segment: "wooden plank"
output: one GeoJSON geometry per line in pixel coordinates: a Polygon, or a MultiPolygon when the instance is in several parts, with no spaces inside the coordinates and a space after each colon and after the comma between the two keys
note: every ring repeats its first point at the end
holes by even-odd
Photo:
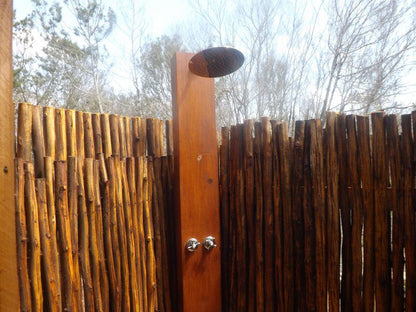
{"type": "Polygon", "coordinates": [[[176,248],[175,244],[176,240],[172,232],[175,228],[174,201],[173,169],[173,155],[170,155],[162,157],[161,182],[163,186],[163,195],[164,193],[163,202],[164,202],[163,213],[164,224],[163,233],[164,238],[163,242],[164,258],[165,263],[163,268],[164,272],[164,283],[166,298],[165,300],[167,309],[176,311],[177,307],[177,291],[176,256],[176,248]]]}
{"type": "Polygon", "coordinates": [[[25,207],[24,193],[25,183],[25,178],[22,158],[15,158],[15,203],[16,219],[17,261],[19,285],[20,303],[20,311],[30,311],[31,307],[31,302],[30,285],[28,263],[28,234],[25,207]]]}
{"type": "Polygon", "coordinates": [[[31,154],[32,142],[31,138],[32,128],[32,105],[27,103],[20,103],[18,107],[18,116],[17,139],[17,157],[22,158],[26,162],[31,162],[31,154]]]}
{"type": "Polygon", "coordinates": [[[372,129],[372,146],[373,156],[374,194],[375,216],[375,287],[376,307],[377,311],[389,311],[391,301],[389,260],[389,246],[388,229],[390,222],[390,216],[388,208],[386,204],[387,198],[386,192],[387,182],[386,154],[384,120],[384,113],[381,112],[371,113],[372,129]]]}
{"type": "Polygon", "coordinates": [[[374,203],[371,154],[369,116],[357,116],[357,138],[359,165],[359,170],[361,185],[361,190],[364,222],[364,237],[363,245],[364,249],[363,282],[363,311],[374,311],[374,203]]]}
{"type": "Polygon", "coordinates": [[[139,309],[139,295],[136,265],[136,255],[135,251],[136,249],[135,245],[136,243],[134,233],[132,218],[132,209],[130,193],[127,177],[126,161],[124,159],[121,163],[121,177],[123,198],[124,222],[126,231],[127,245],[128,268],[130,276],[131,307],[134,311],[139,309]]]}
{"type": "Polygon", "coordinates": [[[54,177],[54,162],[52,158],[48,156],[44,158],[44,163],[46,182],[46,188],[47,206],[49,221],[49,229],[51,237],[51,241],[53,258],[53,265],[55,269],[55,279],[56,283],[58,300],[59,304],[59,311],[62,311],[62,304],[63,300],[62,295],[62,289],[60,257],[60,253],[58,245],[57,234],[57,221],[55,205],[54,177]]]}
{"type": "Polygon", "coordinates": [[[76,309],[74,302],[74,284],[75,278],[73,274],[73,265],[72,248],[71,231],[68,206],[67,187],[67,170],[65,161],[55,161],[55,202],[57,221],[57,231],[59,238],[58,242],[61,264],[62,289],[63,303],[63,310],[72,310],[76,309]]]}
{"type": "Polygon", "coordinates": [[[99,258],[98,246],[97,227],[97,208],[96,206],[94,178],[94,158],[85,158],[85,174],[84,178],[86,204],[88,216],[89,239],[90,261],[92,277],[92,282],[94,294],[94,304],[95,310],[99,311],[103,311],[103,303],[101,289],[100,285],[101,281],[100,277],[99,258]]]}
{"type": "Polygon", "coordinates": [[[86,202],[86,197],[84,183],[84,174],[83,161],[78,161],[77,163],[78,171],[77,169],[78,191],[78,198],[79,220],[79,251],[80,271],[82,279],[84,295],[83,297],[84,301],[85,310],[90,311],[94,310],[94,294],[92,277],[90,260],[89,249],[90,232],[89,225],[89,221],[86,202]]]}
{"type": "Polygon", "coordinates": [[[295,277],[295,284],[294,288],[297,295],[297,299],[295,302],[295,311],[303,311],[306,305],[305,273],[304,268],[305,264],[304,241],[303,205],[303,194],[304,190],[303,183],[304,180],[303,175],[304,149],[304,137],[305,121],[297,121],[295,125],[295,132],[293,158],[293,175],[292,182],[293,208],[293,232],[294,242],[293,249],[294,247],[295,277]]]}
{"type": "Polygon", "coordinates": [[[35,178],[45,178],[44,165],[45,150],[44,137],[43,127],[42,120],[42,113],[41,106],[32,106],[32,132],[33,152],[34,158],[35,178]]]}
{"type": "Polygon", "coordinates": [[[43,107],[43,122],[45,141],[45,156],[53,157],[51,158],[55,160],[56,144],[55,120],[55,109],[52,107],[43,107]]]}
{"type": "Polygon", "coordinates": [[[148,164],[146,159],[143,164],[143,192],[142,192],[144,201],[143,202],[143,220],[145,236],[146,248],[146,281],[147,291],[148,311],[150,312],[158,309],[157,295],[156,272],[156,262],[154,248],[154,235],[152,215],[152,209],[151,205],[152,201],[152,176],[148,174],[148,164]]]}
{"type": "Polygon", "coordinates": [[[404,222],[405,224],[403,205],[403,185],[402,176],[401,151],[399,138],[397,118],[396,115],[388,115],[385,120],[386,124],[386,131],[388,158],[390,170],[391,182],[391,192],[392,198],[391,202],[392,218],[392,267],[393,271],[392,280],[392,309],[396,311],[404,311],[404,281],[403,277],[404,271],[404,222]]]}
{"type": "Polygon", "coordinates": [[[313,204],[311,159],[311,121],[307,120],[305,124],[304,137],[304,166],[303,183],[304,187],[303,202],[304,230],[304,237],[305,281],[305,290],[306,294],[305,299],[305,306],[307,311],[315,311],[316,307],[316,295],[315,272],[315,238],[314,227],[313,204]]]}
{"type": "Polygon", "coordinates": [[[145,175],[145,161],[144,157],[136,157],[137,163],[137,175],[137,188],[138,216],[138,229],[140,248],[140,259],[139,259],[141,271],[142,278],[143,302],[144,311],[148,311],[147,279],[146,254],[146,245],[144,223],[144,212],[145,200],[146,190],[143,188],[147,187],[146,181],[147,177],[145,175]]]}
{"type": "Polygon", "coordinates": [[[65,110],[63,109],[55,109],[55,119],[56,141],[56,160],[60,160],[65,161],[67,158],[67,146],[66,129],[65,110]]]}
{"type": "Polygon", "coordinates": [[[76,121],[76,114],[74,110],[65,110],[66,135],[67,143],[67,155],[68,157],[73,156],[77,156],[77,137],[76,132],[77,128],[76,121]]]}
{"type": "Polygon", "coordinates": [[[151,156],[155,156],[157,153],[156,131],[156,126],[157,120],[153,118],[150,118],[146,119],[146,131],[147,139],[148,155],[151,156]]]}
{"type": "Polygon", "coordinates": [[[132,145],[132,129],[131,118],[129,117],[123,117],[125,130],[126,142],[126,151],[127,157],[131,157],[133,156],[132,145]]]}
{"type": "Polygon", "coordinates": [[[353,311],[362,311],[362,258],[363,258],[361,241],[363,221],[361,193],[361,181],[359,180],[358,163],[358,153],[356,128],[354,115],[348,115],[346,119],[348,140],[347,143],[347,162],[348,174],[347,178],[348,184],[348,195],[350,207],[352,223],[351,231],[352,269],[352,305],[353,311]]]}
{"type": "Polygon", "coordinates": [[[92,117],[91,113],[83,113],[84,129],[84,136],[85,154],[85,158],[95,158],[95,154],[94,137],[92,123],[92,117]]]}
{"type": "Polygon", "coordinates": [[[220,181],[219,179],[220,190],[221,234],[222,239],[221,262],[222,288],[223,292],[222,303],[224,309],[228,308],[229,291],[228,264],[229,238],[228,232],[229,230],[229,192],[229,155],[230,133],[229,128],[223,127],[221,130],[220,162],[220,181]]]}
{"type": "Polygon", "coordinates": [[[110,128],[111,138],[112,154],[110,155],[120,155],[120,146],[119,127],[119,116],[117,115],[111,114],[110,117],[110,128]]]}
{"type": "Polygon", "coordinates": [[[234,199],[235,203],[235,216],[236,224],[235,222],[236,246],[236,271],[235,269],[237,285],[237,296],[236,309],[240,311],[245,309],[247,306],[247,300],[248,294],[247,290],[248,286],[247,279],[247,221],[244,197],[244,169],[243,164],[244,148],[244,144],[243,124],[238,124],[236,128],[236,139],[234,143],[236,151],[235,160],[235,195],[234,199]]]}
{"type": "Polygon", "coordinates": [[[42,255],[42,275],[44,275],[44,287],[46,306],[48,311],[61,311],[60,297],[58,295],[57,282],[57,278],[54,263],[54,255],[52,247],[52,243],[49,222],[47,206],[46,185],[46,179],[36,179],[36,188],[37,202],[39,213],[39,221],[40,239],[42,255]]]}
{"type": "Polygon", "coordinates": [[[117,299],[117,280],[115,262],[114,258],[111,234],[111,223],[110,216],[111,218],[110,203],[110,189],[109,185],[108,172],[106,166],[104,155],[102,152],[99,157],[100,175],[100,188],[101,206],[102,216],[103,238],[103,251],[105,256],[106,268],[108,275],[109,301],[110,311],[117,311],[116,305],[117,299]]]}
{"type": "Polygon", "coordinates": [[[166,153],[168,156],[173,155],[174,144],[173,143],[173,124],[172,119],[168,119],[170,120],[166,120],[165,124],[166,140],[166,153]]]}
{"type": "Polygon", "coordinates": [[[125,213],[123,207],[123,196],[122,173],[122,167],[120,159],[117,155],[114,160],[114,164],[116,177],[115,181],[116,185],[115,190],[116,217],[117,223],[119,244],[120,256],[121,273],[122,289],[122,310],[130,310],[131,304],[131,288],[130,279],[128,247],[127,236],[127,229],[125,220],[125,213]]]}
{"type": "Polygon", "coordinates": [[[131,211],[132,233],[134,237],[134,262],[136,274],[135,278],[137,285],[137,296],[138,294],[137,302],[139,311],[144,311],[144,297],[143,278],[141,258],[141,246],[143,242],[140,241],[139,213],[138,199],[136,189],[136,163],[134,158],[130,157],[126,159],[126,166],[128,186],[129,190],[131,207],[131,211]]]}
{"type": "MultiPolygon", "coordinates": [[[[290,149],[290,145],[288,133],[288,125],[285,123],[276,125],[276,143],[278,147],[279,159],[279,171],[274,173],[280,175],[280,184],[282,219],[283,240],[280,245],[282,249],[283,259],[283,266],[282,264],[283,274],[282,287],[284,287],[284,305],[283,309],[287,311],[293,311],[295,306],[294,281],[294,263],[293,259],[294,255],[293,242],[292,213],[291,174],[291,166],[292,154],[290,149]]],[[[275,236],[280,236],[278,231],[275,236]]],[[[276,222],[280,222],[277,218],[276,222]]],[[[275,253],[277,257],[279,254],[275,253]]]]}
{"type": "Polygon", "coordinates": [[[84,126],[83,113],[79,111],[76,111],[76,137],[77,155],[82,162],[85,157],[85,149],[84,130],[84,126]]]}
{"type": "Polygon", "coordinates": [[[122,160],[127,157],[127,142],[126,135],[125,122],[125,118],[121,116],[119,118],[119,132],[120,150],[120,159],[122,159],[122,160]]]}
{"type": "Polygon", "coordinates": [[[229,243],[228,258],[228,270],[227,275],[230,282],[229,287],[228,310],[236,310],[238,302],[237,300],[238,294],[237,260],[237,253],[238,249],[237,242],[236,209],[237,186],[236,188],[237,181],[238,143],[237,126],[231,126],[230,133],[230,154],[229,185],[230,203],[229,207],[228,234],[229,243]]]}
{"type": "Polygon", "coordinates": [[[341,216],[342,236],[342,270],[341,293],[341,311],[352,311],[352,255],[351,242],[352,238],[351,213],[347,193],[348,195],[348,188],[347,149],[346,122],[346,115],[337,115],[336,127],[337,150],[339,173],[339,204],[341,216]]]}
{"type": "MultiPolygon", "coordinates": [[[[403,173],[404,208],[405,226],[405,248],[406,270],[406,290],[405,307],[406,311],[412,311],[416,309],[416,250],[414,246],[416,246],[416,230],[414,205],[413,201],[414,183],[414,165],[412,162],[415,155],[412,137],[412,116],[408,115],[403,115],[401,120],[402,130],[402,151],[403,173]]],[[[413,117],[413,127],[415,123],[415,119],[413,117]]]]}
{"type": "Polygon", "coordinates": [[[106,265],[106,256],[104,252],[104,238],[103,219],[103,215],[101,201],[101,196],[104,195],[100,193],[100,161],[95,159],[93,173],[94,177],[94,188],[95,200],[96,218],[95,220],[96,224],[97,240],[98,254],[98,258],[100,281],[100,289],[102,298],[103,306],[103,311],[110,311],[109,294],[109,286],[107,270],[106,265]]]}
{"type": "Polygon", "coordinates": [[[0,218],[1,225],[0,230],[0,273],[0,311],[17,311],[19,308],[19,292],[18,283],[16,247],[16,226],[15,213],[13,208],[14,202],[13,194],[14,192],[14,177],[13,162],[15,151],[15,128],[14,124],[15,118],[15,109],[12,98],[13,79],[12,58],[12,31],[13,15],[12,0],[0,0],[0,57],[1,61],[0,72],[0,106],[1,108],[0,121],[2,132],[0,139],[0,218]]]}
{"type": "MultiPolygon", "coordinates": [[[[244,148],[243,161],[243,165],[245,185],[245,204],[246,208],[247,238],[248,262],[248,273],[247,277],[249,282],[247,284],[247,311],[252,312],[256,310],[256,299],[255,295],[256,291],[254,280],[256,275],[255,256],[256,243],[255,242],[255,220],[254,197],[254,175],[253,138],[254,120],[247,120],[244,122],[243,135],[244,148]]],[[[225,245],[224,235],[222,239],[225,245]]],[[[226,226],[226,224],[222,224],[222,226],[226,226]]],[[[224,180],[228,179],[225,176],[224,180]]],[[[223,234],[225,231],[222,231],[222,236],[223,234]]],[[[222,253],[225,252],[223,248],[222,253]]]]}
{"type": "Polygon", "coordinates": [[[221,247],[220,228],[218,179],[218,157],[216,131],[215,112],[214,80],[198,77],[189,72],[188,63],[193,54],[187,53],[177,53],[172,59],[172,91],[174,120],[173,124],[175,163],[175,183],[177,187],[176,209],[178,218],[177,237],[177,246],[179,255],[178,268],[180,284],[179,289],[179,311],[221,311],[221,267],[220,248],[215,248],[209,252],[200,251],[190,254],[184,248],[185,242],[193,236],[202,241],[206,236],[210,235],[216,238],[217,245],[221,247]],[[201,261],[210,264],[201,266],[201,261]],[[190,292],[193,296],[186,296],[190,292]]]}
{"type": "Polygon", "coordinates": [[[255,280],[256,286],[256,299],[257,311],[264,311],[265,300],[264,283],[264,259],[263,236],[263,227],[264,229],[263,220],[264,220],[263,207],[262,167],[261,158],[261,123],[256,122],[254,126],[255,132],[254,143],[253,147],[254,151],[254,175],[255,197],[255,241],[256,247],[255,251],[256,255],[256,276],[255,280]]]}
{"type": "Polygon", "coordinates": [[[102,133],[101,128],[101,121],[100,114],[92,114],[92,127],[93,131],[94,143],[95,157],[98,158],[98,155],[103,153],[102,133]]]}
{"type": "Polygon", "coordinates": [[[275,287],[274,284],[274,253],[275,248],[274,233],[274,218],[272,202],[272,149],[270,119],[267,117],[261,117],[262,129],[262,155],[263,165],[262,169],[263,185],[263,198],[264,220],[264,270],[265,310],[267,312],[275,310],[274,303],[275,303],[274,292],[275,287]]]}
{"type": "Polygon", "coordinates": [[[340,277],[340,235],[339,212],[338,188],[339,182],[339,171],[338,167],[335,135],[336,127],[336,113],[327,112],[326,129],[326,141],[325,152],[326,164],[326,181],[327,191],[326,195],[327,207],[327,254],[328,276],[327,280],[328,294],[328,310],[332,312],[339,311],[340,277]]]}
{"type": "Polygon", "coordinates": [[[111,239],[112,249],[116,279],[116,283],[113,295],[115,300],[112,303],[112,311],[122,311],[122,295],[123,297],[122,288],[121,265],[120,246],[117,219],[116,189],[117,185],[117,177],[115,169],[114,158],[110,157],[106,159],[107,170],[108,172],[108,194],[109,216],[111,239]]]}
{"type": "Polygon", "coordinates": [[[82,311],[82,289],[80,271],[79,265],[78,232],[78,192],[77,169],[77,160],[75,156],[69,156],[67,160],[68,170],[68,203],[69,217],[71,232],[72,255],[73,257],[73,268],[72,268],[74,276],[74,304],[75,310],[82,311]]]}
{"type": "Polygon", "coordinates": [[[325,202],[324,175],[322,139],[322,135],[321,120],[312,120],[310,128],[311,140],[311,160],[312,178],[313,196],[315,236],[315,249],[316,279],[316,311],[327,311],[326,262],[326,225],[325,202]]]}
{"type": "Polygon", "coordinates": [[[146,153],[146,120],[142,118],[138,117],[133,117],[132,120],[132,124],[133,146],[133,154],[135,157],[140,156],[144,156],[146,153]]]}
{"type": "Polygon", "coordinates": [[[41,255],[39,222],[39,218],[37,200],[35,190],[35,184],[33,163],[24,163],[25,179],[25,206],[28,229],[28,237],[30,245],[29,251],[29,270],[32,310],[35,311],[43,311],[43,298],[41,270],[41,255]]]}
{"type": "Polygon", "coordinates": [[[103,147],[103,152],[105,156],[105,160],[106,159],[112,155],[112,147],[111,142],[112,144],[111,137],[110,126],[109,115],[107,114],[100,114],[101,126],[101,136],[103,147]]]}

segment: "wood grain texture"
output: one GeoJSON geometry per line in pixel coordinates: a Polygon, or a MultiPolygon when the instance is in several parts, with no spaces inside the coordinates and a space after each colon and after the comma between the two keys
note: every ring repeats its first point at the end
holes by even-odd
{"type": "Polygon", "coordinates": [[[384,125],[384,112],[371,113],[372,129],[372,146],[374,165],[373,164],[374,186],[375,224],[375,241],[374,245],[375,251],[375,287],[376,307],[377,311],[389,311],[391,306],[391,281],[389,267],[389,258],[390,254],[389,237],[390,214],[387,204],[387,196],[386,192],[387,182],[386,144],[386,137],[384,125]]]}
{"type": "Polygon", "coordinates": [[[392,308],[396,311],[403,311],[404,309],[404,251],[404,225],[405,223],[403,205],[403,185],[402,164],[400,154],[401,151],[397,115],[388,115],[386,118],[387,155],[390,169],[391,189],[392,232],[392,273],[393,271],[391,288],[392,292],[392,308]]]}
{"type": "Polygon", "coordinates": [[[35,178],[44,178],[45,176],[44,166],[45,148],[44,133],[43,128],[42,117],[42,113],[41,106],[32,106],[32,132],[33,152],[34,158],[35,178]]]}
{"type": "Polygon", "coordinates": [[[303,311],[306,304],[305,275],[304,264],[305,262],[304,237],[303,206],[304,184],[303,176],[304,172],[303,164],[304,160],[304,138],[305,122],[299,120],[295,125],[294,149],[293,154],[293,173],[292,184],[293,206],[293,235],[294,239],[295,283],[294,287],[297,295],[297,299],[295,303],[295,307],[296,311],[303,311]]]}
{"type": "Polygon", "coordinates": [[[14,206],[14,162],[13,162],[15,151],[15,128],[14,124],[15,116],[15,110],[12,99],[13,76],[12,65],[12,21],[13,17],[12,4],[12,0],[0,0],[0,80],[0,106],[1,108],[0,121],[2,132],[0,136],[0,218],[1,225],[0,233],[0,311],[18,311],[19,307],[19,295],[17,262],[16,247],[16,222],[14,206]]]}
{"type": "Polygon", "coordinates": [[[348,177],[347,175],[348,188],[347,192],[350,209],[352,223],[351,230],[351,236],[352,266],[351,264],[352,274],[351,282],[352,290],[352,305],[353,311],[361,311],[362,307],[362,286],[363,281],[362,276],[362,258],[363,258],[361,242],[362,238],[363,214],[362,210],[361,189],[361,181],[359,180],[358,163],[358,156],[357,137],[355,115],[348,115],[346,119],[348,141],[347,146],[347,159],[348,177]]]}
{"type": "Polygon", "coordinates": [[[31,302],[29,273],[28,262],[28,233],[25,209],[24,189],[25,187],[25,177],[22,158],[16,158],[15,163],[15,192],[16,196],[15,201],[16,218],[17,262],[19,283],[20,305],[20,311],[31,311],[31,302]]]}
{"type": "Polygon", "coordinates": [[[177,191],[176,208],[178,218],[177,237],[179,281],[181,280],[179,288],[179,299],[180,311],[221,311],[221,275],[220,248],[215,248],[209,252],[202,250],[190,255],[184,248],[185,243],[189,238],[195,237],[202,242],[207,235],[215,236],[218,246],[221,246],[220,228],[218,180],[218,160],[215,116],[214,79],[204,79],[191,74],[188,69],[188,63],[193,54],[177,53],[172,59],[172,85],[174,125],[173,124],[175,163],[175,183],[178,187],[177,191]],[[191,292],[193,296],[184,296],[191,292]]]}
{"type": "Polygon", "coordinates": [[[339,312],[339,304],[340,282],[339,276],[340,270],[340,251],[339,253],[340,237],[339,208],[338,192],[339,190],[339,172],[337,160],[336,142],[335,138],[336,120],[336,113],[328,113],[327,115],[325,148],[326,168],[326,179],[327,191],[326,195],[327,207],[327,243],[328,249],[327,253],[328,275],[328,309],[332,312],[339,312]]]}
{"type": "Polygon", "coordinates": [[[363,244],[364,253],[363,278],[363,311],[374,311],[374,224],[374,205],[373,188],[372,169],[371,152],[370,135],[369,116],[357,116],[357,130],[360,135],[357,136],[359,167],[359,171],[361,183],[361,190],[363,210],[364,239],[363,244]]]}
{"type": "Polygon", "coordinates": [[[29,274],[31,289],[31,295],[32,311],[43,311],[43,295],[42,286],[41,263],[41,246],[39,223],[39,216],[35,190],[34,169],[32,163],[24,163],[25,179],[25,205],[26,217],[28,228],[28,239],[30,245],[29,252],[29,274]]]}
{"type": "MultiPolygon", "coordinates": [[[[415,124],[414,114],[411,115],[403,115],[402,118],[402,160],[404,169],[403,174],[404,207],[405,225],[405,234],[406,238],[405,243],[406,271],[406,292],[405,305],[406,311],[411,311],[416,309],[416,250],[414,247],[416,244],[416,232],[414,204],[413,202],[414,198],[414,184],[413,180],[415,167],[412,162],[414,158],[414,140],[412,140],[412,120],[415,124]]],[[[413,134],[415,133],[413,127],[413,134]]]]}

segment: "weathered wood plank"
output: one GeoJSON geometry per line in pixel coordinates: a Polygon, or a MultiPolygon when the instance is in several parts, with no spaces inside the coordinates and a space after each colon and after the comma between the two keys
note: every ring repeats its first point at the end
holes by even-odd
{"type": "Polygon", "coordinates": [[[45,178],[44,163],[45,151],[44,136],[42,120],[42,113],[41,106],[32,106],[32,131],[33,153],[34,158],[35,178],[45,178]]]}
{"type": "Polygon", "coordinates": [[[25,179],[24,187],[26,216],[28,229],[28,237],[30,245],[29,252],[29,270],[32,310],[35,311],[43,311],[43,294],[42,287],[41,264],[41,243],[39,225],[39,221],[38,204],[35,189],[34,169],[32,163],[24,163],[25,179]]]}
{"type": "Polygon", "coordinates": [[[327,208],[327,251],[328,297],[328,310],[332,312],[339,312],[340,277],[340,234],[339,211],[339,201],[338,197],[339,187],[339,172],[337,159],[336,140],[335,136],[337,115],[334,113],[327,113],[326,130],[326,144],[325,148],[326,170],[326,182],[327,190],[326,194],[327,208]]]}
{"type": "Polygon", "coordinates": [[[399,136],[397,119],[396,115],[388,115],[385,120],[386,126],[386,133],[388,157],[390,171],[391,189],[392,231],[392,287],[392,310],[397,311],[404,311],[404,281],[403,277],[404,269],[404,222],[405,224],[403,205],[403,189],[401,155],[400,140],[399,136]]]}
{"type": "Polygon", "coordinates": [[[26,162],[31,161],[32,155],[31,156],[32,142],[31,138],[32,130],[32,105],[27,103],[20,103],[18,107],[18,115],[17,138],[17,157],[22,158],[26,162]]]}
{"type": "Polygon", "coordinates": [[[294,245],[295,279],[295,283],[294,288],[298,297],[295,302],[295,311],[304,311],[306,304],[305,272],[304,268],[305,264],[304,227],[303,216],[304,174],[304,139],[305,121],[298,121],[295,125],[295,132],[293,158],[293,173],[292,184],[293,206],[293,229],[294,245]]]}
{"type": "MultiPolygon", "coordinates": [[[[416,227],[415,223],[414,198],[414,167],[414,138],[412,141],[412,118],[413,120],[413,128],[415,125],[415,120],[414,115],[403,115],[401,120],[402,130],[402,151],[403,173],[404,208],[405,226],[405,248],[406,270],[406,292],[405,307],[406,311],[412,311],[416,309],[416,227]]],[[[413,135],[415,134],[414,127],[413,129],[413,135]]]]}
{"type": "Polygon", "coordinates": [[[17,261],[20,299],[20,311],[31,311],[31,290],[30,286],[28,262],[28,233],[25,209],[25,175],[23,165],[23,158],[15,158],[15,201],[16,223],[17,261]]]}
{"type": "Polygon", "coordinates": [[[363,243],[364,250],[363,281],[363,311],[369,311],[373,312],[374,308],[374,206],[372,170],[370,135],[369,116],[357,116],[357,131],[360,135],[357,135],[357,142],[359,171],[361,184],[361,194],[362,198],[364,234],[363,243]]]}
{"type": "Polygon", "coordinates": [[[373,165],[374,187],[375,227],[375,242],[374,246],[375,250],[375,287],[376,307],[377,311],[389,311],[391,302],[391,293],[390,289],[391,283],[389,265],[389,244],[388,229],[390,222],[390,214],[386,203],[387,199],[386,189],[387,183],[386,145],[385,147],[386,138],[384,124],[384,113],[381,112],[371,113],[372,129],[372,137],[373,165]]]}
{"type": "Polygon", "coordinates": [[[312,181],[311,154],[311,121],[307,120],[305,124],[304,137],[304,168],[303,183],[304,187],[303,202],[304,230],[304,236],[305,282],[305,289],[306,293],[305,300],[305,306],[307,311],[315,311],[316,307],[316,287],[315,280],[316,276],[315,253],[315,238],[314,225],[312,181]]]}
{"type": "Polygon", "coordinates": [[[347,178],[348,186],[348,194],[352,224],[351,229],[351,234],[352,266],[351,264],[352,274],[352,305],[353,311],[362,311],[362,256],[363,258],[361,241],[363,221],[362,203],[361,196],[361,181],[359,180],[358,163],[358,153],[356,128],[354,115],[348,115],[346,120],[348,140],[347,143],[347,164],[348,174],[347,178]]]}

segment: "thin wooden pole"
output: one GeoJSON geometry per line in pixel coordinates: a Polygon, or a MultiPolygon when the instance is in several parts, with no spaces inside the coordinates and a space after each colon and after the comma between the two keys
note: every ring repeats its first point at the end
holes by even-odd
{"type": "Polygon", "coordinates": [[[188,63],[193,54],[185,53],[178,53],[173,57],[172,67],[173,123],[175,165],[176,205],[177,221],[177,243],[179,291],[179,311],[221,311],[221,267],[220,248],[215,248],[209,252],[201,246],[194,254],[185,250],[185,242],[192,237],[196,238],[202,243],[208,235],[215,237],[217,245],[220,246],[220,227],[219,204],[218,175],[218,155],[215,116],[214,85],[213,79],[201,78],[194,75],[188,70],[188,63]]]}
{"type": "Polygon", "coordinates": [[[0,79],[0,109],[1,107],[0,121],[2,132],[0,139],[0,249],[0,311],[19,311],[19,296],[17,266],[16,243],[16,230],[14,204],[14,172],[13,168],[14,150],[14,108],[12,100],[12,21],[12,0],[0,0],[0,79]]]}

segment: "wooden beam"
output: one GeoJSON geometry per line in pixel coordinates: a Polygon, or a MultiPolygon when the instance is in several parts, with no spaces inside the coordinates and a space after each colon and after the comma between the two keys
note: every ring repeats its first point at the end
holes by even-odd
{"type": "Polygon", "coordinates": [[[14,106],[12,100],[12,37],[12,0],[0,0],[0,106],[0,122],[2,133],[0,136],[0,311],[19,311],[19,298],[17,268],[16,241],[16,231],[14,201],[14,140],[14,106]]]}
{"type": "Polygon", "coordinates": [[[217,245],[220,246],[220,228],[219,205],[217,140],[215,116],[215,103],[214,80],[209,78],[201,78],[191,73],[188,68],[188,62],[194,54],[186,53],[177,53],[172,60],[173,130],[175,166],[175,196],[177,227],[178,276],[179,288],[179,311],[188,312],[196,311],[201,312],[221,311],[221,273],[220,248],[215,248],[209,251],[205,250],[202,245],[205,237],[210,235],[215,237],[217,245]],[[196,238],[201,244],[196,252],[191,253],[185,249],[185,243],[190,238],[196,238]]]}

